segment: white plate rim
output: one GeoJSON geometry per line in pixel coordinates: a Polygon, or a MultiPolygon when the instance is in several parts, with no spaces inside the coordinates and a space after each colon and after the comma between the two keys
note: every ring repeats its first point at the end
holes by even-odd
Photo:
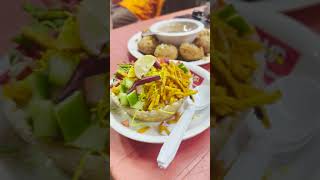
{"type": "MultiPolygon", "coordinates": [[[[141,142],[156,144],[161,144],[165,142],[168,137],[169,136],[160,136],[162,135],[156,136],[149,136],[144,134],[140,134],[135,131],[124,126],[115,119],[113,115],[110,110],[110,127],[118,133],[130,139],[141,142]]],[[[207,119],[207,121],[205,121],[199,125],[193,128],[188,130],[183,138],[183,140],[185,140],[193,137],[201,133],[210,127],[210,114],[207,119]]],[[[198,66],[190,64],[184,63],[188,68],[197,74],[208,80],[210,83],[210,73],[206,70],[198,66]]],[[[210,105],[209,107],[206,108],[210,108],[210,105]]]]}
{"type": "MultiPolygon", "coordinates": [[[[128,42],[127,47],[130,54],[136,58],[141,58],[139,57],[145,56],[143,54],[138,51],[137,42],[138,41],[141,39],[141,33],[143,32],[138,32],[132,36],[131,37],[128,42]]],[[[180,61],[188,64],[199,65],[197,66],[202,65],[209,64],[210,62],[210,57],[206,57],[206,59],[203,59],[195,61],[188,62],[184,61],[180,61]]]]}

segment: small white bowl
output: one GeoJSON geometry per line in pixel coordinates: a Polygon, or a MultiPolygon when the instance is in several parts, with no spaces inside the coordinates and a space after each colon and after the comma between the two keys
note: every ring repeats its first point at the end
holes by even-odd
{"type": "Polygon", "coordinates": [[[160,41],[167,44],[172,44],[178,46],[182,43],[186,42],[189,43],[193,42],[197,35],[197,33],[198,33],[204,29],[204,24],[201,22],[196,20],[190,19],[181,18],[177,18],[177,19],[166,20],[160,21],[152,25],[149,29],[152,32],[150,33],[154,33],[158,39],[160,41]],[[191,23],[197,26],[196,27],[196,28],[190,31],[186,32],[159,32],[159,28],[170,23],[174,23],[175,22],[182,22],[191,23]]]}

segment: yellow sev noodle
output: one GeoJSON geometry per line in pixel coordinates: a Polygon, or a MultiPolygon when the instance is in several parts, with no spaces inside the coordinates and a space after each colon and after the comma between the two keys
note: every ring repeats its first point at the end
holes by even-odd
{"type": "Polygon", "coordinates": [[[170,64],[165,63],[161,63],[161,71],[153,67],[151,69],[145,76],[151,76],[158,75],[162,78],[160,80],[145,84],[144,87],[143,92],[145,100],[143,110],[150,111],[155,109],[159,109],[165,106],[173,103],[181,99],[186,97],[197,93],[197,91],[190,89],[190,83],[191,83],[190,79],[193,75],[189,71],[185,73],[181,68],[179,68],[177,64],[173,62],[168,63],[170,64]]]}

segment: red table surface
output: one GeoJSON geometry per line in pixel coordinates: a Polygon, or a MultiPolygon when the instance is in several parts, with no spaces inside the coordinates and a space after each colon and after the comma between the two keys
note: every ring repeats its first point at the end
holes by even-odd
{"type": "Polygon", "coordinates": [[[313,4],[306,7],[303,7],[286,11],[283,13],[294,19],[298,21],[306,26],[316,33],[320,34],[320,18],[319,20],[320,14],[320,3],[316,3],[318,4],[313,4]]]}
{"type": "MultiPolygon", "coordinates": [[[[113,130],[110,131],[110,167],[113,178],[117,180],[136,179],[142,180],[159,179],[202,179],[200,180],[210,179],[210,130],[208,129],[199,135],[186,141],[183,141],[175,158],[171,165],[165,170],[163,170],[157,167],[156,159],[161,147],[161,144],[150,144],[138,142],[124,137],[113,130]]],[[[140,31],[147,28],[152,24],[160,20],[170,19],[176,16],[190,14],[193,9],[189,9],[142,22],[139,22],[120,28],[111,31],[110,38],[110,58],[111,56],[110,71],[112,75],[116,70],[117,64],[134,59],[129,53],[127,49],[127,43],[131,36],[140,31]]],[[[210,65],[204,65],[203,67],[209,70],[210,65]]]]}

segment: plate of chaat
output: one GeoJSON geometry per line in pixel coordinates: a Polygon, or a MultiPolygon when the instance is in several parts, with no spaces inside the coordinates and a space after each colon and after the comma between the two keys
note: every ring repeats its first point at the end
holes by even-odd
{"type": "MultiPolygon", "coordinates": [[[[112,78],[110,84],[110,126],[116,131],[124,136],[134,140],[150,143],[163,143],[167,138],[173,128],[178,121],[187,104],[185,102],[187,98],[196,99],[197,92],[194,87],[200,85],[206,85],[209,89],[210,77],[209,72],[197,66],[173,60],[163,59],[150,55],[146,55],[139,58],[133,63],[119,64],[117,69],[112,78]],[[202,80],[195,83],[193,79],[202,80]]],[[[200,133],[210,127],[210,107],[197,112],[194,117],[183,139],[190,138],[200,133]]]]}

